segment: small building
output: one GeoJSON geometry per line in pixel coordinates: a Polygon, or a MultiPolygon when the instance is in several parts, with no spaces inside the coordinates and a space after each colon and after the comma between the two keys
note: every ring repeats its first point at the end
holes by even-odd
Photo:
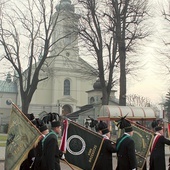
{"type": "Polygon", "coordinates": [[[0,132],[6,132],[7,130],[7,128],[6,127],[9,121],[9,119],[11,111],[11,101],[13,101],[15,103],[17,100],[17,96],[18,92],[17,90],[17,86],[16,82],[12,80],[11,75],[12,74],[8,73],[5,81],[0,80],[0,132]]]}

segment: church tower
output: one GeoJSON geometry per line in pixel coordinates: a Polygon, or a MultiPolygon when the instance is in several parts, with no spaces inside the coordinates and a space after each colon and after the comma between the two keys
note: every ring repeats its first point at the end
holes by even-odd
{"type": "Polygon", "coordinates": [[[61,61],[64,61],[64,65],[66,64],[67,60],[71,60],[75,62],[78,61],[79,50],[78,49],[78,29],[79,15],[75,13],[75,10],[74,5],[72,5],[70,0],[61,0],[59,4],[56,7],[56,11],[53,17],[53,21],[56,26],[53,34],[52,41],[55,45],[53,48],[52,52],[52,56],[55,55],[57,56],[55,60],[56,60],[55,63],[56,65],[61,64],[61,61]]]}

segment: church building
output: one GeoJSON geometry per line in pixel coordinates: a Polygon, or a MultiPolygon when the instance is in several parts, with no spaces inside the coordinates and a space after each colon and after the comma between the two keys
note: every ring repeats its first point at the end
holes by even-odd
{"type": "MultiPolygon", "coordinates": [[[[101,103],[101,98],[102,96],[101,89],[97,88],[96,92],[96,83],[99,84],[98,78],[98,74],[97,70],[90,65],[84,60],[79,55],[78,33],[77,32],[78,29],[79,15],[75,13],[75,8],[70,0],[60,0],[59,4],[55,7],[56,11],[53,17],[59,17],[60,23],[56,25],[53,35],[52,39],[52,43],[56,41],[62,37],[62,41],[58,41],[53,48],[50,55],[55,57],[48,58],[46,62],[47,62],[49,66],[47,71],[48,73],[48,79],[45,80],[39,83],[37,89],[34,94],[31,102],[29,108],[29,113],[33,113],[37,117],[41,117],[45,114],[51,112],[59,113],[60,115],[64,115],[79,111],[85,105],[97,103],[97,104],[101,103]]],[[[1,85],[5,82],[9,85],[7,86],[1,86],[0,94],[5,94],[0,99],[1,104],[0,113],[0,117],[2,121],[10,115],[9,110],[10,106],[8,103],[8,99],[11,99],[17,106],[21,108],[20,92],[18,88],[17,83],[12,80],[9,73],[6,81],[0,81],[1,85]],[[4,89],[7,87],[11,87],[6,90],[4,89]]],[[[115,101],[115,91],[111,91],[111,99],[115,101]]],[[[41,72],[39,76],[44,77],[43,72],[41,72]]]]}

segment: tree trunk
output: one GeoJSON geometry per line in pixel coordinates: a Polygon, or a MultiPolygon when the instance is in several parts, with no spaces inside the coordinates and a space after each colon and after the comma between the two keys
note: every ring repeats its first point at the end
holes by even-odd
{"type": "Polygon", "coordinates": [[[120,86],[119,101],[119,105],[122,106],[126,106],[126,67],[125,65],[126,59],[125,44],[123,43],[119,43],[119,47],[120,61],[120,86]]]}
{"type": "Polygon", "coordinates": [[[22,111],[25,115],[29,113],[28,112],[30,102],[27,102],[27,100],[22,100],[22,111]]]}

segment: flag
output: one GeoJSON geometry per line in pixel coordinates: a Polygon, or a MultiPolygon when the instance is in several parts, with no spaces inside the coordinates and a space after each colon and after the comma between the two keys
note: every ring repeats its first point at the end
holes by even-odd
{"type": "Polygon", "coordinates": [[[168,136],[170,139],[170,123],[168,123],[168,136]]]}
{"type": "Polygon", "coordinates": [[[63,130],[64,128],[63,133],[61,140],[60,146],[60,150],[64,153],[66,152],[66,144],[67,138],[68,124],[68,120],[64,120],[63,123],[63,130]]]}
{"type": "Polygon", "coordinates": [[[67,134],[66,149],[65,158],[69,164],[70,164],[78,169],[87,170],[93,170],[96,162],[98,158],[103,142],[104,138],[100,135],[76,123],[71,121],[68,126],[67,134]]]}
{"type": "Polygon", "coordinates": [[[36,141],[38,141],[39,137],[41,133],[39,131],[31,122],[19,109],[16,105],[12,104],[12,108],[8,130],[6,146],[5,157],[5,170],[18,170],[21,164],[27,157],[28,152],[32,149],[36,141]]]}
{"type": "MultiPolygon", "coordinates": [[[[132,125],[133,129],[133,134],[132,139],[133,139],[135,143],[135,147],[137,163],[138,168],[141,169],[143,168],[145,163],[146,159],[148,156],[152,142],[154,137],[153,133],[149,130],[147,130],[144,126],[142,129],[142,126],[135,124],[132,125]]],[[[124,133],[124,129],[120,130],[119,137],[124,133]]]]}

